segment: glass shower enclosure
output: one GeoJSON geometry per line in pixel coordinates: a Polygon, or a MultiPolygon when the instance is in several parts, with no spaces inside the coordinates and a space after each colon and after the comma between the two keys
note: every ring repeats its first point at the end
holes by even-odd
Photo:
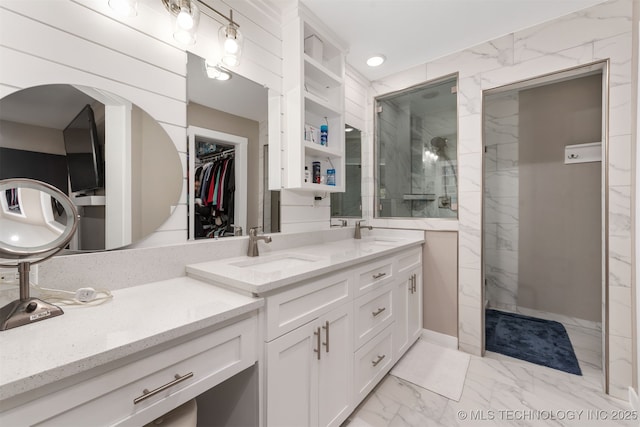
{"type": "Polygon", "coordinates": [[[428,83],[376,98],[375,126],[376,132],[376,179],[375,216],[399,218],[409,217],[432,218],[457,218],[457,187],[457,79],[456,76],[428,83]]]}

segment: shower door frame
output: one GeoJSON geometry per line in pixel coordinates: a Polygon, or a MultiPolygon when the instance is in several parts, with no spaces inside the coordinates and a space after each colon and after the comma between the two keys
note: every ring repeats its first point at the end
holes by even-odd
{"type": "MultiPolygon", "coordinates": [[[[609,59],[560,70],[491,88],[482,90],[482,146],[481,155],[482,159],[481,212],[481,302],[484,312],[486,303],[485,286],[485,205],[486,175],[485,106],[485,101],[487,95],[519,89],[520,90],[546,84],[556,83],[585,76],[599,70],[602,77],[602,112],[601,177],[601,250],[602,276],[601,280],[602,310],[601,316],[602,330],[601,338],[602,352],[601,364],[602,372],[602,386],[605,393],[609,394],[609,335],[608,331],[609,319],[609,265],[608,261],[609,247],[608,231],[609,227],[608,209],[609,203],[609,107],[609,72],[610,68],[609,59]]],[[[485,355],[486,347],[484,331],[485,327],[485,319],[484,314],[481,318],[482,343],[481,354],[485,355]]]]}

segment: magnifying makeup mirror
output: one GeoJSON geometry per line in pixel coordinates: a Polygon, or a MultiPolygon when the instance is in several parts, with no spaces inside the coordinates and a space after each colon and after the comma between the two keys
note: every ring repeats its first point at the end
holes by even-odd
{"type": "Polygon", "coordinates": [[[78,214],[75,206],[65,194],[51,185],[31,179],[15,178],[0,181],[0,267],[11,268],[18,268],[20,279],[20,299],[8,304],[0,309],[0,330],[10,329],[63,314],[62,308],[30,296],[29,287],[29,273],[31,265],[44,261],[65,247],[74,235],[78,225],[78,214]]]}

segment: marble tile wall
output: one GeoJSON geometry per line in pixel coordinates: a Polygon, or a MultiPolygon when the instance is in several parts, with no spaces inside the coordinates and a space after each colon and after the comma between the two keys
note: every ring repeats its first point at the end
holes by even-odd
{"type": "Polygon", "coordinates": [[[486,97],[484,115],[484,142],[486,149],[484,157],[484,242],[484,263],[485,297],[490,307],[507,309],[513,311],[517,306],[518,284],[518,122],[519,97],[517,93],[506,93],[486,97]]]}
{"type": "MultiPolygon", "coordinates": [[[[482,97],[485,90],[600,61],[608,61],[609,82],[608,103],[608,161],[609,177],[606,235],[610,242],[608,257],[609,324],[603,326],[609,336],[608,389],[613,396],[626,399],[632,375],[631,301],[631,186],[632,116],[637,113],[632,104],[631,52],[633,0],[612,0],[447,56],[372,83],[371,90],[373,97],[458,72],[459,204],[459,348],[479,356],[483,347],[482,314],[483,309],[481,260],[483,256],[481,223],[483,178],[482,173],[482,97]]],[[[517,205],[505,205],[500,215],[517,215],[517,205]]]]}

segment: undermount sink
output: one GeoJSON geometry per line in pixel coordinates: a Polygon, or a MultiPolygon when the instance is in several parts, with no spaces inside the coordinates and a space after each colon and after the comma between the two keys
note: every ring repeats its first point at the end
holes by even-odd
{"type": "Polygon", "coordinates": [[[287,254],[276,255],[263,257],[257,257],[253,259],[245,260],[229,264],[230,266],[262,272],[274,272],[307,265],[318,261],[323,258],[315,257],[309,255],[287,254]]]}
{"type": "Polygon", "coordinates": [[[368,244],[383,245],[394,245],[400,241],[402,239],[398,239],[383,237],[368,237],[370,238],[362,239],[362,243],[368,244]]]}

